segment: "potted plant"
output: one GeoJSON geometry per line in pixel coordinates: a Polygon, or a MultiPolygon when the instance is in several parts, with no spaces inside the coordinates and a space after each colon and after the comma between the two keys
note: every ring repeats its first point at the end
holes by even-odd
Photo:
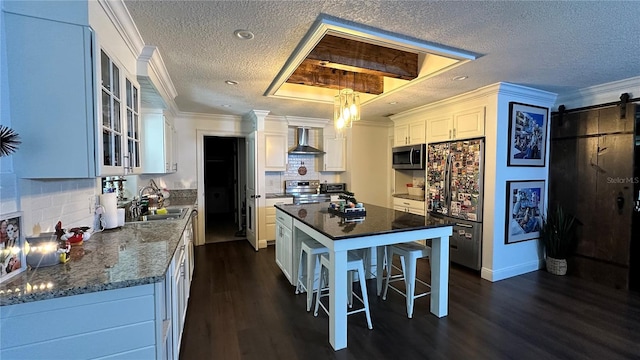
{"type": "Polygon", "coordinates": [[[565,212],[559,203],[554,209],[549,211],[546,217],[543,217],[540,232],[540,237],[546,256],[546,268],[548,272],[557,275],[565,275],[567,270],[567,258],[574,249],[575,243],[575,230],[576,220],[573,215],[565,213],[565,212]]]}

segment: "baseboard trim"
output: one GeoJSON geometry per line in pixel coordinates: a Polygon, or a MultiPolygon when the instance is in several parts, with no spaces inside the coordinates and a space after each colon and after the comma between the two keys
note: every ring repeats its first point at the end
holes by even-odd
{"type": "Polygon", "coordinates": [[[512,277],[535,271],[539,270],[543,265],[543,260],[535,260],[529,262],[508,267],[500,269],[491,269],[484,267],[481,270],[481,277],[486,280],[494,282],[506,279],[512,277]]]}

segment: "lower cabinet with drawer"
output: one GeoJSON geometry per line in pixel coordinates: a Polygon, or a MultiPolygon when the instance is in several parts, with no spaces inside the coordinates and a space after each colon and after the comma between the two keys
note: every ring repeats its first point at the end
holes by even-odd
{"type": "Polygon", "coordinates": [[[280,198],[266,199],[266,220],[265,218],[266,235],[265,237],[267,241],[271,241],[276,239],[276,209],[273,205],[280,204],[293,204],[293,197],[283,197],[285,198],[280,198]]]}
{"type": "Polygon", "coordinates": [[[402,211],[424,216],[426,215],[425,201],[420,201],[401,198],[394,198],[394,210],[402,211]]]}

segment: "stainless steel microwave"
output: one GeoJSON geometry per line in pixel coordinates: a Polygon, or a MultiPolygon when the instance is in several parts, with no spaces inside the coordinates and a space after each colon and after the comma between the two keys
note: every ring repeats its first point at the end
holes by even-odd
{"type": "Polygon", "coordinates": [[[417,144],[415,145],[401,146],[392,148],[392,168],[397,169],[425,169],[426,157],[426,144],[417,144]]]}

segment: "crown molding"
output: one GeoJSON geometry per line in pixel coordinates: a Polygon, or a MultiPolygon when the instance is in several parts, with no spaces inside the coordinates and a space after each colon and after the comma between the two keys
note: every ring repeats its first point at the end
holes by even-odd
{"type": "Polygon", "coordinates": [[[98,0],[98,2],[120,35],[124,40],[127,46],[136,58],[139,54],[144,46],[144,42],[130,14],[123,1],[103,0],[98,0]]]}
{"type": "Polygon", "coordinates": [[[136,71],[137,75],[150,77],[153,83],[170,108],[177,109],[177,106],[174,101],[177,93],[163,60],[159,50],[154,46],[145,46],[144,41],[135,24],[126,6],[122,0],[98,0],[98,2],[122,38],[127,46],[138,62],[136,71]],[[146,62],[146,66],[140,64],[141,61],[146,62]],[[141,69],[144,69],[144,73],[140,73],[141,69]]]}
{"type": "Polygon", "coordinates": [[[528,100],[534,103],[549,103],[553,104],[557,96],[557,94],[542,90],[515,84],[503,82],[488,85],[471,91],[429,104],[424,105],[399,113],[389,116],[390,119],[395,122],[433,109],[463,102],[467,102],[479,99],[483,99],[491,96],[498,95],[517,96],[528,100]]]}
{"type": "Polygon", "coordinates": [[[160,94],[165,100],[168,103],[174,100],[177,95],[177,92],[170,78],[161,56],[160,51],[156,46],[147,45],[142,48],[137,60],[137,75],[149,77],[160,94]]]}
{"type": "Polygon", "coordinates": [[[557,98],[554,108],[557,109],[560,105],[564,105],[567,109],[583,107],[598,104],[619,101],[621,93],[629,93],[630,97],[633,98],[640,96],[640,76],[588,87],[565,93],[557,98]]]}

